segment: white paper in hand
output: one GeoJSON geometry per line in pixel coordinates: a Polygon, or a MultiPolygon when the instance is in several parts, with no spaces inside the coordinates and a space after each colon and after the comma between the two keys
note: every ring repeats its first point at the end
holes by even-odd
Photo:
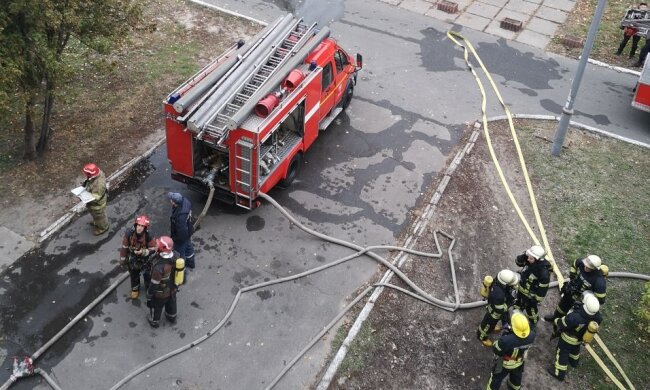
{"type": "Polygon", "coordinates": [[[70,191],[75,195],[85,204],[86,204],[94,200],[94,198],[92,194],[86,190],[85,189],[85,188],[80,186],[75,188],[70,191]]]}

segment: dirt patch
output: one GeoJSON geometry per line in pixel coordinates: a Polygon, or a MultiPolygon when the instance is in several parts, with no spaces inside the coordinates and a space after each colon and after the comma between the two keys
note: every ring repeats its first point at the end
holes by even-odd
{"type": "MultiPolygon", "coordinates": [[[[354,345],[345,360],[356,359],[362,362],[345,363],[332,382],[332,389],[398,388],[403,389],[474,389],[485,388],[493,363],[493,354],[476,340],[476,329],[485,312],[484,308],[452,313],[427,305],[396,291],[385,290],[364,326],[366,338],[373,337],[372,341],[365,340],[361,355],[354,345]]],[[[483,275],[494,275],[502,268],[516,269],[514,258],[532,244],[502,186],[490,156],[482,133],[470,154],[466,155],[448,185],[425,232],[416,245],[417,250],[436,252],[433,230],[441,230],[455,237],[456,241],[453,253],[461,303],[480,300],[479,289],[483,275]]],[[[545,372],[552,362],[556,341],[549,341],[551,326],[541,321],[537,328],[538,334],[525,369],[523,387],[530,389],[589,388],[588,372],[579,369],[570,371],[567,382],[561,385],[545,372]]],[[[412,256],[402,268],[411,280],[434,297],[454,302],[454,295],[447,251],[449,240],[439,237],[444,255],[441,259],[428,259],[412,256]]],[[[534,220],[526,189],[509,131],[503,123],[492,123],[490,127],[495,150],[512,191],[535,233],[539,236],[534,220]]],[[[567,143],[571,148],[596,142],[600,137],[572,130],[567,143]]],[[[536,140],[536,146],[551,147],[544,139],[551,139],[553,127],[544,127],[528,135],[536,140]]],[[[539,309],[542,314],[552,311],[558,299],[558,293],[552,289],[539,309]]],[[[543,205],[539,205],[552,249],[558,247],[543,205]]],[[[401,287],[407,287],[394,276],[393,283],[401,287]]],[[[564,252],[554,252],[556,259],[563,258],[564,252]]],[[[566,270],[566,262],[560,261],[558,265],[566,270]]],[[[583,349],[582,358],[588,361],[587,353],[583,349]]],[[[542,191],[533,180],[536,193],[542,191]]]]}
{"type": "Polygon", "coordinates": [[[22,144],[22,116],[0,120],[0,129],[6,130],[0,150],[3,155],[3,167],[0,171],[0,204],[4,212],[0,215],[0,224],[31,239],[75,204],[75,198],[68,191],[81,180],[80,168],[87,162],[95,162],[109,175],[123,164],[147,150],[164,136],[162,106],[161,101],[182,82],[221,53],[225,48],[240,39],[248,39],[262,27],[249,21],[233,17],[177,0],[151,0],[146,3],[143,23],[140,29],[132,35],[128,44],[107,57],[92,57],[87,61],[79,48],[71,47],[67,60],[79,70],[57,96],[52,122],[53,133],[49,152],[38,161],[24,162],[20,160],[22,144]]]}

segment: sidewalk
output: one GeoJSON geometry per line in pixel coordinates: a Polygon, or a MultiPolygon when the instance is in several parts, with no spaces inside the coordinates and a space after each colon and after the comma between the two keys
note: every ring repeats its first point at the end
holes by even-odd
{"type": "Polygon", "coordinates": [[[430,0],[378,0],[393,5],[439,20],[460,25],[507,39],[512,40],[543,49],[557,33],[559,28],[575,5],[575,1],[565,0],[449,0],[458,5],[458,12],[451,14],[438,9],[438,4],[442,1],[430,0]],[[517,32],[504,29],[499,26],[506,17],[522,22],[522,28],[517,32]]]}

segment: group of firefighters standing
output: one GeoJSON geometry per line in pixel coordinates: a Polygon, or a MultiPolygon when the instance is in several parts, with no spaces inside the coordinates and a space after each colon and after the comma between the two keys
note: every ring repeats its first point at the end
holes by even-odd
{"type": "MultiPolygon", "coordinates": [[[[138,215],[131,226],[127,227],[119,251],[120,265],[128,270],[130,277],[130,298],[134,300],[139,298],[142,279],[144,284],[149,312],[147,319],[150,325],[156,329],[159,325],[163,310],[168,321],[173,324],[176,322],[177,311],[176,294],[179,288],[184,282],[184,267],[195,268],[194,250],[191,239],[194,229],[192,218],[190,201],[177,192],[168,192],[168,198],[172,206],[170,235],[154,238],[150,231],[151,221],[147,215],[138,215]]],[[[85,204],[93,219],[94,235],[106,234],[110,227],[106,213],[108,193],[105,175],[97,165],[90,163],[84,166],[82,170],[86,178],[82,185],[95,199],[85,204]]]]}
{"type": "MultiPolygon", "coordinates": [[[[526,356],[536,337],[536,326],[539,320],[538,306],[543,302],[548,290],[552,268],[551,263],[545,259],[546,253],[542,246],[534,245],[516,258],[515,263],[521,269],[517,272],[507,269],[500,270],[494,278],[486,276],[481,293],[487,300],[487,311],[477,330],[477,337],[485,347],[490,347],[497,357],[487,385],[487,389],[499,389],[504,378],[508,377],[508,389],[520,389],[526,356]],[[503,332],[497,341],[489,340],[488,334],[503,332]]],[[[607,267],[597,255],[589,255],[585,258],[575,260],[570,270],[569,280],[564,283],[561,290],[561,299],[553,314],[544,316],[544,321],[552,323],[553,327],[552,339],[559,337],[553,364],[548,370],[549,374],[560,381],[564,381],[569,364],[577,368],[581,344],[590,342],[602,321],[600,306],[605,303],[607,267]]]]}

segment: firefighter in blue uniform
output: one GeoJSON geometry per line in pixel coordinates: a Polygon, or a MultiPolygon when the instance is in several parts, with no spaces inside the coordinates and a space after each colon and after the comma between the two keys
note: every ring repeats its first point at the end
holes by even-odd
{"type": "Polygon", "coordinates": [[[158,328],[163,309],[164,308],[166,319],[173,324],[176,322],[177,311],[176,294],[178,287],[175,283],[174,276],[176,257],[173,250],[174,243],[170,237],[163,236],[158,239],[158,253],[152,258],[150,286],[147,290],[147,306],[150,310],[150,314],[147,318],[150,325],[154,328],[158,328]]]}
{"type": "Polygon", "coordinates": [[[548,371],[553,377],[561,381],[565,379],[569,363],[572,367],[577,367],[579,362],[580,346],[583,342],[589,342],[594,333],[598,330],[598,326],[602,321],[602,317],[599,312],[600,308],[600,304],[598,300],[591,292],[588,291],[583,294],[582,302],[577,302],[572,310],[571,309],[565,317],[554,319],[554,332],[552,337],[560,336],[557,345],[554,364],[548,371]],[[586,333],[590,337],[585,337],[586,333]],[[598,325],[591,324],[592,322],[598,325]]]}
{"type": "Polygon", "coordinates": [[[588,255],[585,259],[576,259],[570,270],[570,280],[563,285],[561,292],[561,298],[559,303],[553,314],[544,316],[545,321],[552,322],[556,319],[565,316],[574,305],[575,302],[581,300],[581,294],[585,291],[591,291],[598,300],[601,305],[605,303],[606,293],[606,284],[605,273],[601,270],[602,262],[601,257],[594,255],[588,255]]]}
{"type": "Polygon", "coordinates": [[[487,385],[488,390],[498,390],[504,378],[508,377],[508,388],[515,390],[521,389],[521,385],[527,351],[531,347],[536,335],[535,330],[531,329],[526,315],[518,311],[514,311],[511,320],[511,329],[503,334],[492,346],[492,351],[497,357],[487,385]]]}
{"type": "Polygon", "coordinates": [[[520,273],[520,281],[517,287],[517,298],[514,307],[523,311],[529,319],[531,326],[535,326],[539,319],[538,306],[544,299],[548,290],[550,279],[551,264],[545,258],[546,252],[541,246],[535,245],[528,249],[525,253],[518,256],[515,261],[518,266],[523,267],[520,273]]]}
{"type": "Polygon", "coordinates": [[[485,347],[491,347],[494,343],[488,338],[488,334],[492,332],[498,332],[502,329],[496,326],[500,320],[504,324],[508,324],[508,309],[514,304],[514,292],[519,280],[518,274],[508,269],[500,270],[489,289],[487,311],[477,330],[477,337],[485,347]]]}

